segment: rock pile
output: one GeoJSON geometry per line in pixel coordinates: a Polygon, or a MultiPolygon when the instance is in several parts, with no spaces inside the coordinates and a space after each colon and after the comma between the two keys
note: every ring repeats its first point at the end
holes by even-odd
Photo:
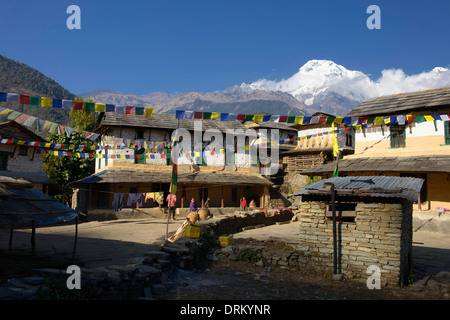
{"type": "Polygon", "coordinates": [[[90,268],[80,267],[81,275],[81,289],[68,289],[66,282],[71,274],[67,274],[66,270],[49,268],[33,269],[34,276],[8,279],[6,283],[0,287],[0,299],[98,299],[105,300],[152,299],[161,294],[167,289],[172,287],[174,283],[169,280],[178,268],[185,269],[193,268],[204,260],[209,247],[207,242],[201,239],[196,241],[181,241],[177,243],[166,242],[162,245],[151,245],[148,252],[144,256],[131,259],[126,265],[112,265],[90,268]]]}
{"type": "Polygon", "coordinates": [[[252,240],[247,243],[231,245],[227,247],[214,250],[214,260],[224,260],[228,259],[234,261],[240,260],[241,261],[254,263],[256,266],[265,267],[270,270],[274,267],[278,267],[288,269],[299,269],[299,256],[298,251],[294,246],[290,246],[283,243],[271,240],[267,241],[260,241],[252,240]]]}

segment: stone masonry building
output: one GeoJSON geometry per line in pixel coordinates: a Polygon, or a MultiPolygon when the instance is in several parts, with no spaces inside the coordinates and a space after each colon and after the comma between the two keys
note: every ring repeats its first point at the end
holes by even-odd
{"type": "Polygon", "coordinates": [[[324,183],[333,183],[335,189],[336,253],[337,273],[350,278],[361,278],[366,279],[372,274],[367,272],[369,267],[379,270],[381,286],[386,285],[402,286],[408,284],[412,275],[412,203],[417,200],[423,180],[416,178],[407,178],[375,176],[371,177],[339,177],[323,180],[308,186],[294,195],[303,197],[296,213],[299,221],[299,260],[301,265],[310,267],[322,271],[334,272],[334,256],[333,217],[332,211],[331,192],[324,183]]]}

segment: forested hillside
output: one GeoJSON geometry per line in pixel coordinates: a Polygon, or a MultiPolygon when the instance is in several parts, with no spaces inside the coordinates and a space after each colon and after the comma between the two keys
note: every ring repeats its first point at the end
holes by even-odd
{"type": "MultiPolygon", "coordinates": [[[[30,67],[25,64],[21,63],[0,55],[0,91],[21,94],[25,94],[43,97],[72,100],[76,96],[61,86],[55,81],[49,78],[37,70],[30,67]]],[[[20,112],[26,113],[39,118],[62,124],[66,124],[70,121],[68,110],[36,107],[27,105],[23,106],[17,103],[11,103],[1,102],[0,106],[16,110],[20,112]]],[[[7,121],[6,117],[0,117],[0,122],[7,121]]]]}

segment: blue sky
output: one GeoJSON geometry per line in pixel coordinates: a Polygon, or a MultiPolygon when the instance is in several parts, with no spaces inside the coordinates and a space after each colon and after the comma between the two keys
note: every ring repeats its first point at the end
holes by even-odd
{"type": "Polygon", "coordinates": [[[249,83],[262,78],[276,80],[289,77],[310,59],[327,59],[342,65],[348,69],[362,71],[376,80],[384,69],[399,68],[409,75],[427,71],[437,66],[446,67],[450,66],[450,28],[448,22],[450,0],[397,0],[393,1],[365,0],[307,0],[251,0],[195,0],[97,1],[65,0],[52,1],[40,0],[36,1],[9,1],[2,3],[0,26],[0,54],[29,65],[55,80],[70,91],[77,94],[102,88],[137,94],[143,94],[156,91],[175,92],[223,90],[236,84],[249,83]],[[70,30],[66,28],[67,6],[77,4],[81,10],[81,30],[70,30]],[[381,30],[370,30],[366,27],[367,7],[374,4],[381,8],[381,30]]]}

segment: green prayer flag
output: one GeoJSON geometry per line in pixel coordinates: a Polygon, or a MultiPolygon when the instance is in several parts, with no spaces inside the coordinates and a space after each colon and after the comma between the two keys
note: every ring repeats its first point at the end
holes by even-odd
{"type": "Polygon", "coordinates": [[[421,123],[426,121],[424,116],[416,116],[415,119],[417,123],[421,123]]]}
{"type": "Polygon", "coordinates": [[[203,119],[206,120],[211,119],[211,114],[213,113],[209,112],[203,112],[203,119]]]}
{"type": "Polygon", "coordinates": [[[338,177],[339,172],[338,169],[338,161],[336,164],[336,167],[332,175],[332,177],[338,177]]]}
{"type": "Polygon", "coordinates": [[[138,115],[144,115],[145,108],[143,107],[135,107],[135,114],[138,115]]]}
{"type": "Polygon", "coordinates": [[[13,112],[9,114],[7,118],[8,120],[12,120],[12,121],[16,119],[18,116],[22,115],[22,113],[17,111],[13,111],[13,112]]]}
{"type": "Polygon", "coordinates": [[[40,101],[41,101],[40,97],[32,96],[30,96],[30,105],[33,106],[40,106],[40,101]]]}
{"type": "Polygon", "coordinates": [[[287,123],[295,123],[295,116],[288,116],[287,121],[287,123]]]}
{"type": "Polygon", "coordinates": [[[326,122],[326,124],[332,124],[336,118],[335,116],[328,116],[326,122]]]}
{"type": "Polygon", "coordinates": [[[254,114],[247,114],[245,117],[244,121],[252,121],[254,116],[254,114]]]}
{"type": "Polygon", "coordinates": [[[84,110],[90,112],[95,112],[95,103],[93,102],[85,102],[85,106],[84,110]]]}

